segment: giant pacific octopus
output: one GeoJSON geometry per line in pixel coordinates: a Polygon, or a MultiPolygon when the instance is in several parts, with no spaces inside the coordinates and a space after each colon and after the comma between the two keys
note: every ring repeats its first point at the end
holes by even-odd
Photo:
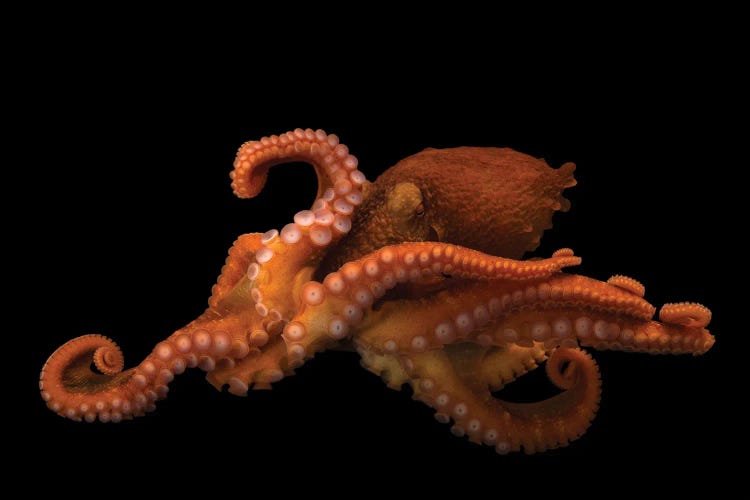
{"type": "Polygon", "coordinates": [[[449,149],[428,149],[403,160],[369,184],[347,147],[322,130],[298,130],[245,143],[238,151],[231,177],[235,195],[252,198],[263,189],[270,166],[300,160],[314,165],[318,179],[317,200],[282,229],[242,235],[234,242],[204,314],[163,341],[136,367],[124,370],[124,357],[115,342],[101,335],[87,335],[70,340],[51,355],[41,372],[40,391],[50,410],[76,421],[120,422],[154,410],[156,401],[166,397],[174,376],[196,366],[206,371],[210,384],[244,397],[250,389],[267,389],[322,350],[340,347],[356,348],[366,369],[382,376],[391,389],[410,384],[415,398],[434,408],[437,421],[452,424],[452,433],[493,447],[500,453],[522,450],[531,453],[566,445],[584,433],[599,407],[600,377],[595,360],[579,347],[655,353],[705,353],[715,341],[706,329],[712,313],[698,303],[665,304],[654,321],[655,308],[644,299],[644,287],[633,278],[617,275],[604,282],[562,271],[581,262],[571,249],[560,249],[544,260],[515,260],[538,245],[542,232],[551,226],[552,214],[569,206],[561,191],[575,184],[573,163],[552,170],[544,161],[509,149],[464,147],[449,149]],[[562,391],[545,401],[521,404],[497,399],[492,393],[545,361],[548,378],[562,391]]]}

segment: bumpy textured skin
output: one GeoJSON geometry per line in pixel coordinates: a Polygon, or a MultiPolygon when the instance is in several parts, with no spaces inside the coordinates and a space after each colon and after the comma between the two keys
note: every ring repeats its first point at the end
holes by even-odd
{"type": "Polygon", "coordinates": [[[493,255],[517,258],[538,246],[543,231],[552,227],[552,215],[556,210],[567,211],[570,204],[562,195],[562,189],[576,185],[573,175],[575,164],[567,163],[555,171],[543,161],[507,148],[460,147],[449,149],[428,149],[404,159],[383,173],[367,190],[366,199],[354,217],[352,231],[344,237],[340,250],[330,253],[320,268],[324,273],[332,271],[349,261],[387,245],[410,241],[445,241],[493,255]]]}
{"type": "Polygon", "coordinates": [[[467,148],[428,150],[403,161],[369,185],[357,168],[358,162],[334,136],[319,130],[299,130],[247,143],[240,148],[231,177],[236,195],[249,198],[260,193],[270,167],[290,160],[313,163],[319,178],[318,199],[280,231],[242,235],[233,245],[204,314],[163,341],[136,367],[124,370],[124,357],[115,343],[99,335],[86,335],[69,341],[52,354],[41,372],[40,393],[54,413],[76,420],[116,422],[155,410],[155,401],[166,396],[174,376],[193,366],[203,368],[212,384],[244,397],[250,388],[267,389],[321,350],[351,343],[361,355],[363,367],[383,377],[390,388],[412,385],[415,398],[435,408],[438,421],[452,423],[452,433],[493,447],[500,453],[522,450],[531,453],[565,445],[586,431],[598,408],[601,385],[597,364],[579,346],[654,353],[705,353],[715,341],[706,328],[712,316],[708,309],[697,303],[667,304],[660,309],[660,322],[652,320],[656,309],[643,299],[645,288],[633,278],[615,275],[606,282],[561,272],[581,262],[570,249],[560,249],[547,259],[521,262],[513,259],[536,246],[554,211],[568,207],[560,192],[573,184],[571,164],[553,171],[544,162],[507,149],[467,148]],[[524,404],[501,401],[490,394],[545,361],[548,378],[563,392],[543,402],[524,404]]]}

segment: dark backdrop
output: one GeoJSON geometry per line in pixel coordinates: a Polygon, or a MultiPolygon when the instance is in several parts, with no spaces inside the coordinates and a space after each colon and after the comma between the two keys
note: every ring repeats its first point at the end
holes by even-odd
{"type": "MultiPolygon", "coordinates": [[[[727,208],[722,195],[728,167],[716,158],[712,125],[701,102],[688,105],[670,92],[675,80],[658,81],[637,91],[602,88],[596,79],[562,88],[550,83],[514,91],[500,86],[497,79],[476,79],[459,88],[437,87],[428,79],[418,84],[384,89],[376,82],[361,81],[313,92],[293,83],[280,90],[201,91],[201,85],[143,80],[126,91],[88,81],[40,94],[28,132],[33,148],[24,166],[41,209],[23,246],[28,252],[19,269],[32,284],[24,369],[14,383],[22,386],[25,417],[19,428],[29,430],[24,456],[45,456],[44,467],[91,471],[159,470],[171,464],[190,464],[213,477],[239,480],[281,469],[291,474],[351,474],[379,484],[398,474],[411,483],[481,476],[511,480],[523,471],[569,471],[579,475],[590,469],[636,477],[654,475],[667,465],[681,467],[684,473],[720,462],[727,441],[721,433],[728,412],[723,385],[723,356],[733,332],[726,321],[726,260],[735,256],[723,248],[727,208]],[[243,141],[299,127],[321,128],[338,134],[360,161],[360,168],[371,180],[395,162],[426,147],[507,146],[545,159],[553,166],[575,161],[578,186],[567,191],[572,211],[555,216],[555,228],[545,234],[539,256],[568,245],[585,259],[577,272],[600,279],[622,272],[644,282],[651,303],[696,300],[713,309],[717,345],[703,357],[594,352],[602,370],[603,394],[599,415],[586,435],[568,447],[535,456],[498,456],[491,450],[455,437],[406,392],[394,392],[359,365],[355,353],[323,353],[269,391],[252,391],[246,399],[213,390],[197,369],[177,378],[154,414],[117,425],[86,425],[65,420],[48,411],[38,395],[35,378],[47,356],[66,340],[84,333],[103,333],[121,344],[128,367],[140,361],[159,340],[201,313],[232,241],[241,234],[281,227],[314,199],[315,183],[312,168],[301,166],[273,169],[263,194],[250,201],[233,197],[228,176],[236,149],[243,141]]],[[[544,394],[543,377],[529,381],[508,395],[519,400],[544,394]]]]}

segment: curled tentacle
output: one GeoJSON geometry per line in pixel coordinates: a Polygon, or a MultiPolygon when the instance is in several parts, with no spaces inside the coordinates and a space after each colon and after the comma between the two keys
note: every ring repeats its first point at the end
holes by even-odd
{"type": "Polygon", "coordinates": [[[133,369],[122,372],[124,361],[120,349],[111,339],[98,335],[86,335],[71,340],[64,344],[52,354],[42,369],[40,377],[40,391],[49,408],[62,416],[79,421],[83,419],[90,422],[98,416],[104,421],[119,421],[125,416],[144,413],[150,401],[136,401],[132,389],[133,369]],[[92,371],[90,367],[93,362],[102,375],[92,371]],[[103,392],[107,394],[106,398],[102,397],[103,392]]]}
{"type": "Polygon", "coordinates": [[[264,137],[260,140],[247,142],[239,148],[234,164],[234,169],[230,175],[234,192],[239,198],[253,198],[264,188],[268,171],[274,165],[291,162],[308,162],[315,168],[319,183],[317,198],[332,202],[340,200],[352,203],[352,193],[357,193],[360,187],[365,181],[363,174],[357,170],[358,161],[339,140],[335,134],[328,135],[322,130],[298,129],[276,136],[264,137]],[[325,195],[328,189],[332,190],[330,196],[325,195]]]}
{"type": "Polygon", "coordinates": [[[303,161],[314,165],[318,178],[318,195],[311,209],[298,212],[292,221],[279,231],[274,229],[262,234],[260,248],[254,248],[254,257],[245,267],[257,312],[264,317],[278,316],[280,321],[288,321],[298,305],[288,291],[296,285],[300,271],[309,279],[314,267],[324,256],[323,250],[337,241],[350,231],[354,212],[363,200],[362,187],[366,182],[365,176],[357,169],[358,161],[338,139],[335,135],[327,135],[323,130],[297,129],[295,131],[246,143],[239,149],[231,175],[234,192],[241,198],[255,197],[266,183],[268,168],[286,162],[303,161]]]}
{"type": "Polygon", "coordinates": [[[709,324],[712,316],[711,311],[701,304],[688,302],[681,302],[683,303],[664,304],[661,309],[659,315],[660,320],[666,323],[691,327],[703,328],[709,324]]]}
{"type": "Polygon", "coordinates": [[[195,322],[159,343],[143,362],[133,368],[123,371],[124,359],[118,347],[111,339],[98,335],[85,335],[65,343],[50,356],[40,375],[40,391],[49,408],[62,416],[75,420],[115,422],[141,415],[155,409],[154,401],[167,397],[169,383],[188,368],[198,366],[209,373],[220,363],[231,363],[246,356],[250,350],[244,334],[234,325],[217,321],[195,322]],[[92,362],[101,373],[97,373],[91,369],[92,362]]]}
{"type": "Polygon", "coordinates": [[[569,441],[580,437],[589,425],[598,408],[600,389],[599,371],[591,357],[577,349],[561,348],[553,351],[547,365],[547,373],[551,381],[564,390],[561,394],[537,403],[512,403],[493,398],[486,385],[482,386],[469,372],[451,360],[445,352],[439,350],[404,356],[404,363],[413,381],[415,397],[436,409],[436,419],[443,423],[455,422],[451,431],[458,436],[466,436],[473,442],[494,446],[497,452],[502,454],[523,449],[527,454],[567,445],[569,441]]]}
{"type": "Polygon", "coordinates": [[[452,432],[460,436],[466,435],[472,442],[494,445],[499,453],[518,451],[522,446],[527,453],[563,446],[582,435],[592,420],[598,407],[600,388],[598,371],[592,359],[580,350],[561,348],[553,351],[546,365],[546,372],[551,382],[565,392],[544,401],[528,404],[512,403],[493,398],[490,391],[495,391],[538,366],[546,357],[540,343],[528,348],[511,345],[496,347],[464,343],[453,344],[440,350],[417,354],[378,354],[361,342],[356,343],[364,367],[383,377],[390,388],[399,389],[407,381],[412,387],[416,398],[436,408],[436,420],[445,423],[454,420],[452,432]]]}
{"type": "Polygon", "coordinates": [[[94,351],[93,358],[93,363],[99,371],[106,375],[115,375],[121,372],[124,367],[124,357],[119,347],[113,341],[111,346],[105,346],[99,347],[94,351]]]}

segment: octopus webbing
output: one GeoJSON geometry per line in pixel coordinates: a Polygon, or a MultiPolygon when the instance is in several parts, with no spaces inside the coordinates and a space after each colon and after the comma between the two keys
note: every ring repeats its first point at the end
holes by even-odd
{"type": "Polygon", "coordinates": [[[322,130],[298,130],[249,142],[240,147],[231,176],[235,195],[252,198],[263,189],[270,166],[299,160],[315,166],[319,190],[311,209],[301,211],[283,229],[241,235],[233,245],[203,314],[159,343],[138,366],[126,370],[123,355],[112,339],[90,334],[68,341],[52,354],[41,372],[40,391],[50,410],[73,420],[116,422],[153,412],[157,400],[167,397],[170,382],[188,368],[201,367],[212,385],[244,397],[250,389],[268,389],[322,350],[351,347],[360,354],[363,366],[382,377],[391,389],[410,385],[416,398],[435,409],[437,421],[452,424],[452,433],[495,448],[500,453],[522,450],[531,453],[566,445],[586,432],[598,408],[601,386],[598,365],[581,347],[655,353],[705,353],[715,341],[707,329],[712,312],[698,303],[665,304],[654,321],[655,308],[644,299],[645,288],[633,278],[617,275],[604,282],[563,271],[581,262],[571,249],[562,248],[543,260],[517,260],[536,247],[554,212],[569,207],[561,191],[575,184],[572,163],[553,170],[544,161],[504,148],[429,149],[401,161],[370,184],[346,146],[322,130]],[[496,398],[491,393],[545,362],[546,374],[561,393],[537,403],[513,403],[496,398]],[[456,210],[458,200],[473,199],[472,210],[456,210]]]}

